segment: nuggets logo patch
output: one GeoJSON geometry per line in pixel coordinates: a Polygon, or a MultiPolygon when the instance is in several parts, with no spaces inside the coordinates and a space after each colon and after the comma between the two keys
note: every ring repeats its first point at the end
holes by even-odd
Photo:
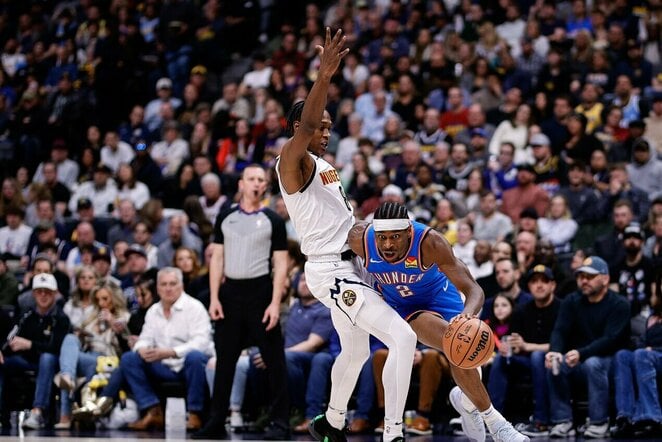
{"type": "Polygon", "coordinates": [[[418,266],[417,258],[413,257],[414,256],[410,256],[405,259],[405,268],[417,268],[418,266]]]}
{"type": "Polygon", "coordinates": [[[349,307],[351,307],[355,302],[357,297],[355,292],[351,290],[345,290],[342,294],[342,299],[343,303],[349,307]]]}

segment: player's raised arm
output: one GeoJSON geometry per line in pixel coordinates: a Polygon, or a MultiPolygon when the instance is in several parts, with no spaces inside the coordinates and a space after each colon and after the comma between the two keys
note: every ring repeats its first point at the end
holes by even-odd
{"type": "Polygon", "coordinates": [[[317,45],[316,49],[320,57],[320,64],[317,78],[303,105],[299,119],[296,114],[293,121],[288,121],[288,127],[293,133],[293,137],[283,146],[278,167],[283,186],[288,193],[293,193],[299,190],[306,182],[312,170],[312,163],[307,155],[307,150],[316,130],[320,127],[322,116],[326,103],[329,84],[332,77],[339,67],[341,59],[350,51],[344,48],[346,38],[339,29],[332,38],[330,28],[327,27],[324,47],[317,45]]]}
{"type": "Polygon", "coordinates": [[[484,302],[484,294],[482,289],[475,280],[464,263],[454,256],[451,246],[442,235],[435,231],[430,230],[426,236],[422,243],[422,251],[423,263],[427,268],[435,264],[466,297],[465,306],[463,312],[472,315],[478,314],[482,307],[484,302]]]}

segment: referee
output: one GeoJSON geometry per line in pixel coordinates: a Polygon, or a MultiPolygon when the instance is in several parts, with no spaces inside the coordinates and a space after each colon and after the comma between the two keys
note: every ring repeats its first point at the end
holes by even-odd
{"type": "Polygon", "coordinates": [[[285,288],[287,260],[287,244],[285,223],[275,212],[260,205],[267,185],[265,169],[258,165],[251,165],[245,168],[239,181],[240,202],[218,214],[215,229],[215,243],[210,264],[210,303],[209,312],[212,320],[216,321],[214,338],[217,358],[210,419],[203,429],[194,435],[194,439],[226,438],[225,423],[234,376],[236,363],[242,350],[251,345],[257,345],[266,365],[270,394],[270,414],[271,422],[265,431],[264,439],[289,439],[289,402],[283,337],[279,323],[280,304],[285,288]]]}

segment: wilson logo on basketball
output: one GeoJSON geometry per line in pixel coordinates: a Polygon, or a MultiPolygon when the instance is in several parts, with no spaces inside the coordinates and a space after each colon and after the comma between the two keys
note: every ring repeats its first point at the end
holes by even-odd
{"type": "Polygon", "coordinates": [[[486,331],[482,331],[480,337],[480,339],[475,349],[471,355],[468,358],[469,361],[474,361],[476,358],[481,352],[481,351],[485,349],[487,344],[490,339],[490,333],[486,331]]]}

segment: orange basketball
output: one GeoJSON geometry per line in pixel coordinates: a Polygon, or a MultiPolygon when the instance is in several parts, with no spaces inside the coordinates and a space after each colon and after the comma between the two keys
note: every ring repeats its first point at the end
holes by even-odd
{"type": "Polygon", "coordinates": [[[466,319],[466,317],[458,320],[451,326],[450,325],[442,338],[442,347],[447,358],[453,365],[465,369],[469,369],[479,367],[489,359],[493,352],[494,348],[494,341],[493,334],[489,326],[484,322],[477,318],[466,319]]]}

